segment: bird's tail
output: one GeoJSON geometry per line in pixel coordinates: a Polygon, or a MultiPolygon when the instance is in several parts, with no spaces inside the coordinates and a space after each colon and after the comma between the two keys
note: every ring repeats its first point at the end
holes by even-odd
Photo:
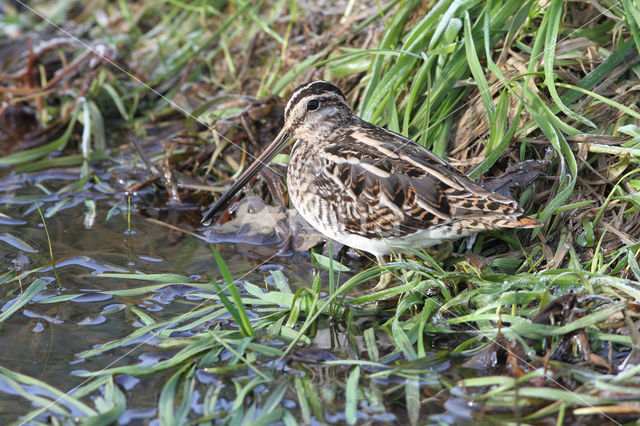
{"type": "Polygon", "coordinates": [[[535,219],[527,217],[522,217],[515,221],[509,221],[501,224],[502,227],[507,228],[534,228],[542,226],[542,223],[535,219]]]}

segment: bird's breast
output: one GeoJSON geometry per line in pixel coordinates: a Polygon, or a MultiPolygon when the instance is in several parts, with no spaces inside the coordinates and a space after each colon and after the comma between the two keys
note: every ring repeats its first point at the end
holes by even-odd
{"type": "Polygon", "coordinates": [[[341,210],[345,205],[342,198],[344,193],[343,188],[337,188],[334,182],[328,179],[324,170],[323,151],[320,143],[312,143],[304,141],[299,141],[297,146],[292,152],[287,173],[287,183],[290,199],[297,211],[314,227],[331,238],[335,238],[335,234],[343,227],[341,210]]]}

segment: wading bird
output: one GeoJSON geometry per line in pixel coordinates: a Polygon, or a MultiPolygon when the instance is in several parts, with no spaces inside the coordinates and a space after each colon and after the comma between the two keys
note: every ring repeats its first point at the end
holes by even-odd
{"type": "MultiPolygon", "coordinates": [[[[203,216],[203,223],[207,223],[220,208],[285,146],[289,138],[296,141],[291,153],[287,176],[289,196],[295,208],[310,224],[327,237],[351,247],[371,253],[383,264],[383,256],[403,248],[427,247],[482,231],[503,228],[531,228],[541,225],[534,219],[522,217],[523,211],[516,201],[482,187],[432,152],[405,137],[362,120],[354,113],[340,89],[327,81],[313,81],[294,90],[285,108],[283,129],[261,155],[238,179],[235,183],[203,216]]],[[[388,273],[382,276],[376,290],[385,288],[392,276],[388,273]]]]}

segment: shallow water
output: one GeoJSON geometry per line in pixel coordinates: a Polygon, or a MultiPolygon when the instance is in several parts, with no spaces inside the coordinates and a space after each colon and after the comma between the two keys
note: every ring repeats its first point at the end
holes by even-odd
{"type": "MultiPolygon", "coordinates": [[[[176,284],[134,296],[106,294],[105,291],[134,289],[155,283],[147,281],[100,277],[102,273],[180,274],[202,283],[221,278],[208,242],[149,221],[148,216],[186,228],[193,212],[188,209],[174,209],[164,206],[149,193],[135,194],[129,220],[128,203],[122,192],[105,193],[89,182],[77,193],[39,197],[38,202],[45,216],[60,284],[59,288],[50,264],[48,241],[32,195],[41,193],[42,185],[54,190],[78,177],[78,171],[72,169],[23,177],[6,170],[1,183],[0,258],[1,265],[0,304],[2,313],[10,308],[36,277],[46,281],[46,286],[34,299],[0,324],[0,367],[37,379],[61,391],[71,393],[89,381],[77,374],[126,365],[153,365],[177,352],[158,346],[159,340],[147,334],[96,356],[81,358],[79,354],[112,340],[126,337],[142,325],[135,309],[159,322],[205,306],[208,302],[200,296],[188,294],[203,292],[187,285],[176,284]],[[69,296],[71,300],[46,301],[55,296],[69,296]],[[85,200],[93,200],[95,207],[85,204],[85,200]],[[25,273],[20,280],[10,280],[25,273]]],[[[358,358],[343,328],[324,323],[309,347],[295,351],[283,361],[264,360],[276,368],[276,381],[253,388],[253,394],[268,396],[276,386],[302,374],[310,377],[325,401],[334,401],[326,407],[326,422],[344,422],[341,385],[348,370],[341,366],[322,366],[323,361],[358,358]]],[[[277,270],[283,273],[292,292],[300,288],[309,288],[318,270],[312,265],[309,252],[286,251],[280,243],[261,246],[245,243],[216,243],[234,279],[260,285],[274,285],[271,271],[277,270]]],[[[116,376],[116,382],[127,397],[127,409],[119,420],[120,424],[134,424],[156,418],[159,392],[174,371],[138,377],[124,374],[116,376]]],[[[202,399],[208,388],[220,388],[216,410],[229,410],[235,398],[234,381],[244,382],[256,375],[242,368],[223,374],[213,374],[198,368],[190,418],[203,414],[202,399]]],[[[0,379],[0,422],[4,424],[19,419],[36,408],[7,381],[0,379]]],[[[23,385],[21,391],[56,399],[50,392],[38,385],[23,385]]],[[[393,412],[361,415],[372,421],[389,421],[397,418],[393,412]]],[[[285,342],[263,334],[263,343],[284,349],[285,342]]],[[[293,413],[297,412],[296,402],[287,394],[281,404],[293,413]]],[[[75,407],[60,401],[73,417],[83,415],[75,407]]],[[[352,258],[352,267],[360,268],[367,263],[352,258]]],[[[220,318],[219,324],[229,324],[229,315],[220,318]]],[[[352,275],[343,272],[340,278],[341,283],[352,275]]],[[[323,282],[327,282],[327,272],[320,271],[323,282]]],[[[49,412],[36,418],[46,422],[49,412]]],[[[248,312],[254,319],[260,315],[255,312],[248,312]]],[[[381,348],[386,336],[380,335],[381,348]]],[[[229,353],[220,360],[228,361],[229,353]]]]}
{"type": "MultiPolygon", "coordinates": [[[[124,165],[111,171],[94,170],[101,180],[114,188],[88,180],[74,192],[55,193],[79,178],[79,168],[22,175],[0,169],[0,387],[0,424],[20,422],[29,414],[39,421],[80,419],[87,414],[55,392],[68,393],[94,409],[107,399],[107,384],[87,390],[93,379],[85,374],[132,365],[133,371],[114,373],[114,382],[124,396],[126,408],[118,417],[118,424],[160,424],[162,394],[180,371],[178,390],[166,407],[177,412],[184,395],[185,420],[211,422],[228,421],[235,411],[257,417],[272,396],[281,391],[278,406],[285,410],[289,421],[319,423],[345,423],[349,378],[361,360],[356,414],[358,422],[391,422],[408,424],[410,396],[421,422],[467,425],[475,420],[487,421],[486,413],[501,421],[514,421],[510,399],[487,406],[474,402],[469,390],[454,386],[461,379],[500,374],[505,362],[490,358],[497,352],[488,350],[470,358],[450,353],[473,336],[466,331],[422,334],[426,357],[408,361],[390,326],[399,302],[345,309],[331,317],[321,316],[306,345],[298,347],[281,359],[257,350],[244,352],[255,358],[239,363],[233,351],[246,343],[237,337],[238,323],[219,304],[212,281],[225,285],[207,240],[213,236],[198,227],[199,209],[188,206],[169,206],[149,187],[127,199],[121,188],[135,180],[131,171],[123,172],[124,165]],[[214,348],[161,371],[144,374],[144,369],[172,360],[181,350],[212,335],[214,329],[217,334],[232,330],[231,349],[214,348]],[[175,280],[140,280],[100,274],[173,274],[175,280]],[[2,318],[34,285],[44,286],[37,295],[7,318],[2,318]],[[57,270],[51,269],[48,240],[34,198],[45,216],[57,270]],[[302,407],[301,394],[310,400],[313,390],[321,414],[302,407]],[[260,380],[261,370],[269,371],[271,380],[260,380]],[[11,379],[10,373],[23,374],[22,382],[11,379]],[[172,225],[189,232],[182,232],[162,224],[172,225]],[[378,354],[368,353],[373,345],[378,354]],[[34,395],[45,398],[34,402],[34,395]]],[[[313,262],[309,251],[293,251],[286,241],[270,234],[265,245],[252,244],[244,222],[236,242],[228,233],[215,245],[244,297],[250,297],[250,283],[265,294],[275,290],[293,295],[309,292],[317,275],[321,276],[320,300],[328,299],[329,273],[313,262]]],[[[254,325],[264,321],[269,325],[257,328],[255,343],[283,352],[291,340],[273,329],[278,320],[281,327],[291,311],[273,304],[254,304],[247,314],[254,325]]],[[[369,265],[368,260],[348,255],[342,262],[352,270],[338,275],[338,285],[369,265]]],[[[358,286],[349,296],[369,295],[372,282],[358,286]]],[[[304,311],[291,328],[298,330],[304,320],[304,311]]],[[[421,294],[416,307],[427,303],[421,294]]],[[[437,326],[437,313],[429,322],[437,326]]]]}

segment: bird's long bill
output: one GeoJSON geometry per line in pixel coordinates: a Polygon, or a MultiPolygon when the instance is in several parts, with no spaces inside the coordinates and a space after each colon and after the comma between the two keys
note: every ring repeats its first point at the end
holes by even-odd
{"type": "Polygon", "coordinates": [[[280,132],[260,156],[243,172],[230,189],[225,192],[204,214],[201,222],[205,225],[208,225],[215,214],[228,203],[231,198],[265,166],[274,158],[287,142],[288,136],[284,128],[280,132]]]}

